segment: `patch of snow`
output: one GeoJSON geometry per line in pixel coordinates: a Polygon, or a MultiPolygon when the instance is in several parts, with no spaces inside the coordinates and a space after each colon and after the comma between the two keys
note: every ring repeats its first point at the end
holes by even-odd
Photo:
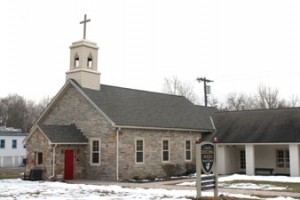
{"type": "MultiPolygon", "coordinates": [[[[111,185],[106,186],[102,186],[79,184],[71,184],[59,182],[45,182],[47,181],[38,182],[24,181],[20,179],[5,179],[0,181],[0,199],[8,200],[19,199],[17,200],[34,199],[38,200],[41,199],[45,200],[56,199],[60,200],[67,199],[83,200],[104,199],[118,199],[122,200],[137,199],[165,199],[163,200],[179,199],[183,200],[185,199],[189,199],[196,196],[196,191],[192,190],[183,191],[183,190],[150,189],[134,188],[124,188],[119,186],[111,185]]],[[[206,193],[204,195],[211,195],[213,194],[206,193]]]]}
{"type": "Polygon", "coordinates": [[[269,190],[267,191],[276,190],[287,190],[287,187],[278,187],[273,185],[267,184],[261,184],[245,183],[237,183],[239,184],[221,185],[221,184],[219,185],[226,188],[239,189],[243,189],[260,190],[269,190]]]}
{"type": "Polygon", "coordinates": [[[219,182],[225,182],[239,180],[244,180],[261,181],[280,182],[298,183],[300,183],[300,177],[296,177],[280,176],[253,176],[245,175],[236,174],[229,176],[219,177],[219,182]]]}
{"type": "Polygon", "coordinates": [[[276,197],[274,198],[267,198],[264,200],[297,200],[291,197],[276,197]]]}

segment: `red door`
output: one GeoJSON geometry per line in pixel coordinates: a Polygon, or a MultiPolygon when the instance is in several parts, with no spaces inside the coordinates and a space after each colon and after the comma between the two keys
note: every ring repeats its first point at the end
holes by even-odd
{"type": "Polygon", "coordinates": [[[65,150],[65,157],[64,161],[65,165],[64,172],[64,179],[73,179],[74,169],[74,154],[73,150],[65,150]]]}

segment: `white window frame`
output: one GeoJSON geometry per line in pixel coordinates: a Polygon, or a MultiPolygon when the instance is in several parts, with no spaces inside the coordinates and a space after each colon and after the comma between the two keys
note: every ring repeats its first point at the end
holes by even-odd
{"type": "Polygon", "coordinates": [[[101,139],[99,138],[90,138],[90,143],[89,141],[90,149],[90,165],[93,166],[100,166],[101,164],[101,139]],[[93,163],[93,153],[98,153],[99,155],[98,160],[100,161],[97,163],[93,163]],[[93,143],[94,141],[98,141],[99,147],[98,151],[93,151],[93,143]]]}
{"type": "Polygon", "coordinates": [[[144,138],[135,138],[135,164],[144,164],[145,160],[145,142],[144,138]],[[138,152],[142,152],[143,156],[142,159],[143,157],[143,161],[141,162],[137,162],[137,154],[138,152]],[[142,150],[138,150],[137,147],[137,143],[138,141],[142,141],[142,150]]]}
{"type": "Polygon", "coordinates": [[[240,149],[239,152],[239,168],[242,170],[246,170],[246,150],[244,149],[240,149]]]}
{"type": "Polygon", "coordinates": [[[44,157],[44,156],[43,152],[35,152],[35,164],[38,166],[43,165],[44,157]],[[39,160],[39,155],[41,155],[41,160],[39,160]]]}
{"type": "Polygon", "coordinates": [[[192,140],[185,140],[184,147],[184,157],[186,162],[191,162],[192,160],[192,140]],[[187,155],[186,157],[188,150],[190,152],[190,159],[187,159],[187,155]],[[186,143],[189,142],[190,143],[190,147],[191,148],[187,149],[187,147],[186,143]]]}
{"type": "Polygon", "coordinates": [[[161,149],[162,155],[161,153],[162,157],[162,162],[166,163],[170,162],[170,140],[168,139],[162,139],[161,145],[161,149]],[[164,141],[167,141],[168,143],[168,150],[164,150],[164,141]],[[164,160],[164,152],[167,151],[168,151],[168,160],[164,160]]]}
{"type": "Polygon", "coordinates": [[[289,169],[290,167],[290,160],[289,149],[276,149],[275,156],[276,156],[275,161],[276,159],[276,168],[283,169],[289,169]],[[279,160],[278,153],[279,151],[283,151],[283,156],[282,160],[283,158],[282,164],[283,164],[282,168],[280,165],[279,167],[279,160]]]}

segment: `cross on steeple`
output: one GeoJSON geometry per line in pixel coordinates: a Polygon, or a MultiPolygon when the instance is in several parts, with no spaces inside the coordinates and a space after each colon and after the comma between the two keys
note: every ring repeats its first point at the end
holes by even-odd
{"type": "Polygon", "coordinates": [[[84,24],[84,28],[83,32],[84,30],[83,35],[83,39],[86,39],[86,23],[92,21],[89,19],[87,19],[86,13],[84,16],[84,20],[80,22],[80,24],[84,24]]]}

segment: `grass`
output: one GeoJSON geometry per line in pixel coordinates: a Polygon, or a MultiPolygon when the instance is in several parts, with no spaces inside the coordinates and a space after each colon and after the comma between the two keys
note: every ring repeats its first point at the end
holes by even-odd
{"type": "Polygon", "coordinates": [[[22,178],[23,176],[23,174],[0,174],[0,179],[9,179],[22,178]]]}

